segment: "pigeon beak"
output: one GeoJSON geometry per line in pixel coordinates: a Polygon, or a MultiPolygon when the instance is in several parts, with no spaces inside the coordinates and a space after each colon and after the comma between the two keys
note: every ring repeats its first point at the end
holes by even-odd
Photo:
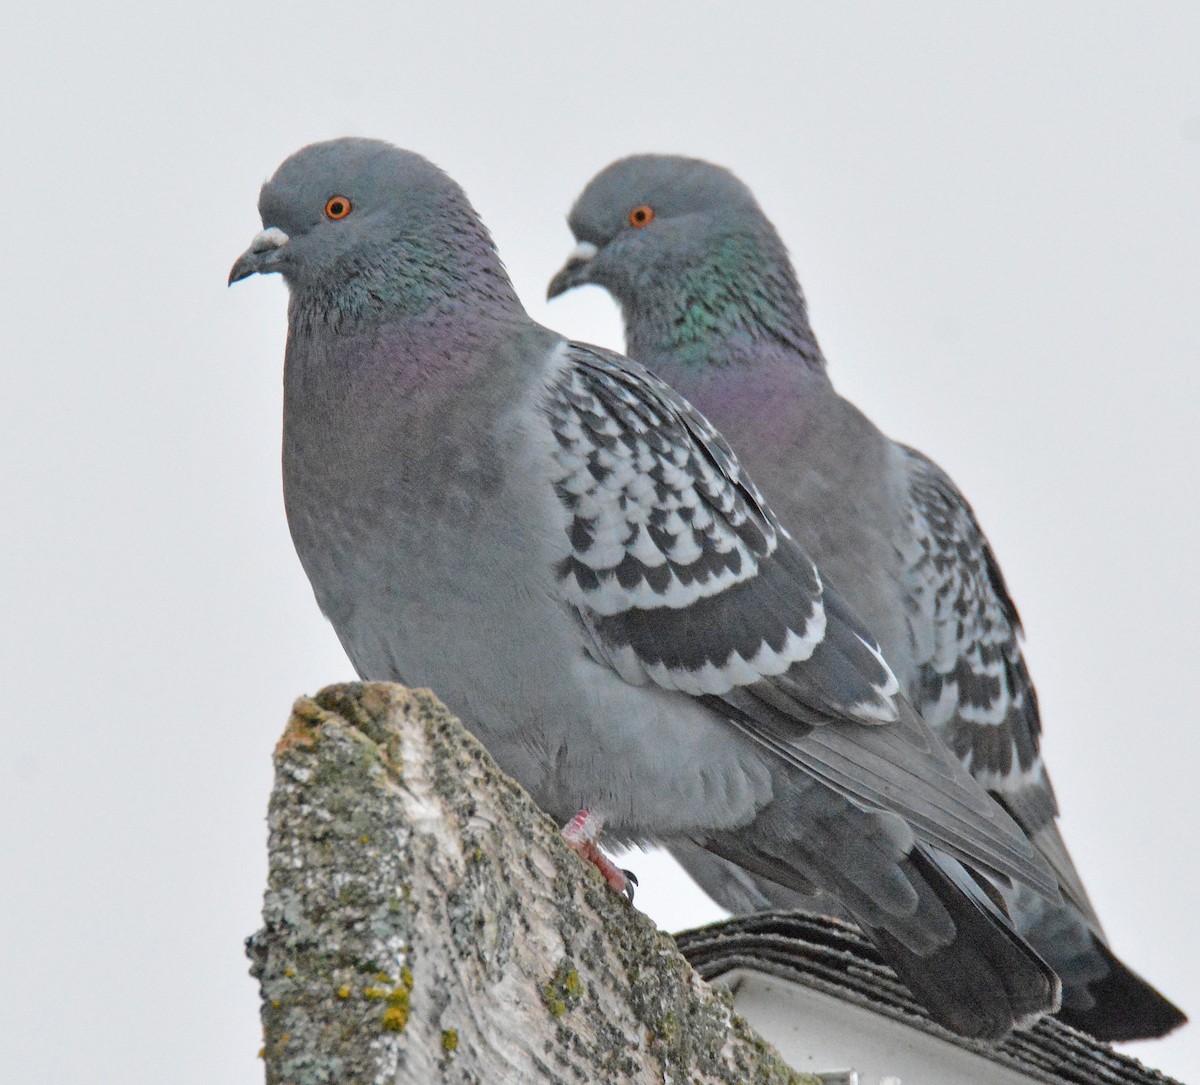
{"type": "Polygon", "coordinates": [[[228,280],[229,285],[257,273],[265,274],[278,271],[279,251],[289,240],[289,236],[277,227],[270,227],[263,230],[255,236],[246,251],[240,256],[231,269],[228,280]]]}
{"type": "Polygon", "coordinates": [[[551,300],[572,288],[589,282],[588,273],[590,263],[598,252],[597,245],[581,240],[570,253],[564,265],[550,282],[547,291],[547,300],[551,300]]]}

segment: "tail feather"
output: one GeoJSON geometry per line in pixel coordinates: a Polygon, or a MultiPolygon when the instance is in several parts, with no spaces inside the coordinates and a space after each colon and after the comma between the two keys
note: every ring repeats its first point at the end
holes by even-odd
{"type": "Polygon", "coordinates": [[[1058,1019],[1099,1039],[1110,1042],[1154,1038],[1164,1035],[1187,1020],[1184,1014],[1111,952],[1089,914],[1073,906],[1055,906],[1033,892],[1016,887],[1005,894],[1006,910],[1013,918],[1016,928],[1056,971],[1063,985],[1063,1005],[1058,1019]]]}
{"type": "Polygon", "coordinates": [[[867,928],[867,933],[881,946],[893,968],[935,1020],[960,1035],[987,1040],[1000,1039],[1010,1031],[1058,1009],[1061,991],[1057,975],[1021,937],[957,861],[917,847],[907,861],[914,871],[914,882],[921,885],[923,907],[928,894],[950,914],[955,926],[954,939],[934,951],[918,955],[907,950],[899,939],[886,929],[867,928]]]}
{"type": "MultiPolygon", "coordinates": [[[[1053,906],[1031,892],[1010,895],[1006,905],[1019,919],[1019,933],[1052,967],[1062,982],[1062,1006],[1057,1019],[1104,1042],[1120,1042],[1161,1037],[1188,1021],[1184,1013],[1115,957],[1076,909],[1053,906]]],[[[810,889],[807,894],[782,885],[759,872],[753,874],[690,841],[673,842],[671,852],[704,890],[735,916],[780,908],[808,910],[849,919],[851,915],[833,896],[810,889]]],[[[919,953],[917,963],[903,970],[909,987],[926,1003],[940,996],[921,980],[928,967],[919,953]]],[[[886,943],[886,936],[873,929],[872,937],[901,972],[901,948],[886,943]]],[[[953,998],[947,985],[951,980],[938,983],[945,1002],[953,998]]],[[[952,1028],[947,1013],[942,1014],[942,1023],[952,1028]]]]}
{"type": "Polygon", "coordinates": [[[1092,1004],[1084,1009],[1074,1005],[1065,1005],[1058,1015],[1061,1021],[1106,1042],[1118,1042],[1161,1037],[1186,1022],[1187,1018],[1183,1012],[1119,960],[1098,938],[1093,938],[1095,952],[1108,966],[1105,976],[1086,985],[1092,1004]]]}
{"type": "MultiPolygon", "coordinates": [[[[711,836],[702,843],[709,851],[734,862],[746,872],[734,886],[721,879],[730,898],[754,896],[746,890],[766,888],[761,879],[809,897],[816,891],[829,895],[876,942],[898,974],[939,1024],[968,1038],[997,1039],[1041,1014],[1054,1012],[1060,1004],[1059,978],[1017,931],[959,861],[915,839],[911,829],[896,815],[861,809],[838,794],[810,781],[796,781],[750,825],[711,836]]],[[[713,872],[700,864],[697,873],[713,878],[713,872]]]]}

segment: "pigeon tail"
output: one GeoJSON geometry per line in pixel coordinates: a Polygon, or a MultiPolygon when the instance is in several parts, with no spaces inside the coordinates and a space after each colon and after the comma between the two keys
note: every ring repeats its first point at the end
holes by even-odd
{"type": "Polygon", "coordinates": [[[843,807],[839,818],[824,817],[814,804],[803,838],[784,840],[772,833],[769,823],[711,836],[703,842],[710,851],[729,859],[733,854],[761,892],[773,901],[794,908],[796,892],[810,898],[816,889],[835,898],[838,907],[873,940],[901,979],[938,1024],[961,1036],[992,1041],[1059,1008],[1062,988],[1057,974],[1015,929],[968,870],[955,859],[920,842],[890,833],[888,815],[843,807]],[[817,847],[811,845],[825,833],[831,838],[817,847]]]}
{"type": "Polygon", "coordinates": [[[922,899],[936,900],[950,915],[956,928],[951,942],[927,954],[912,953],[889,931],[866,928],[866,933],[886,952],[890,964],[935,1021],[959,1035],[981,1040],[996,1040],[1058,1008],[1062,990],[1056,973],[1020,936],[958,863],[919,847],[909,857],[913,867],[923,876],[922,899]]]}
{"type": "Polygon", "coordinates": [[[1102,1041],[1121,1042],[1162,1037],[1189,1020],[1183,1012],[1119,960],[1100,939],[1093,937],[1094,949],[1109,967],[1104,978],[1088,983],[1088,991],[1095,1003],[1086,1010],[1066,1005],[1057,1015],[1059,1020],[1102,1041]]]}

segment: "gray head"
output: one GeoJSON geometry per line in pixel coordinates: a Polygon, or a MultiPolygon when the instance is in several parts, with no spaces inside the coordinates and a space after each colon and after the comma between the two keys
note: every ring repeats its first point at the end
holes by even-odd
{"type": "Polygon", "coordinates": [[[748,188],[728,170],[694,158],[639,154],[612,163],[588,183],[567,218],[578,245],[548,286],[549,299],[583,283],[603,286],[618,300],[624,313],[630,352],[650,365],[656,352],[694,348],[701,337],[721,336],[774,339],[806,353],[815,350],[802,295],[783,244],[748,188]]]}
{"type": "Polygon", "coordinates": [[[290,287],[294,310],[341,318],[396,311],[419,312],[437,300],[471,297],[477,304],[490,298],[506,305],[517,301],[489,236],[459,185],[422,156],[374,139],[344,138],[310,145],[287,158],[260,192],[259,209],[264,227],[230,271],[230,284],[256,273],[281,273],[290,287]]]}

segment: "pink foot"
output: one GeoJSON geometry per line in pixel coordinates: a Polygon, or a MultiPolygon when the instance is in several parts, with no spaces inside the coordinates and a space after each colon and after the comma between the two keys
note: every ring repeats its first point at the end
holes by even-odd
{"type": "Polygon", "coordinates": [[[568,845],[584,859],[596,866],[612,890],[626,897],[632,903],[637,880],[633,873],[617,867],[601,850],[596,842],[603,828],[603,819],[586,809],[581,811],[563,828],[563,835],[568,845]]]}

